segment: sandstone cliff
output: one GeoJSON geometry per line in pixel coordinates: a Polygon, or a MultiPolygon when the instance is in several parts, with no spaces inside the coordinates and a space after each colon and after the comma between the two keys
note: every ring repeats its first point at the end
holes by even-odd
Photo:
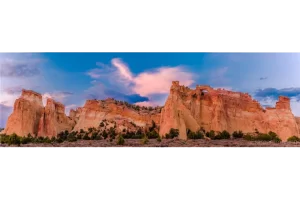
{"type": "Polygon", "coordinates": [[[179,85],[179,81],[174,81],[171,87],[169,96],[163,109],[161,107],[151,108],[140,107],[112,99],[100,100],[87,100],[84,106],[70,111],[70,117],[65,115],[65,109],[64,105],[51,99],[47,99],[47,105],[43,107],[41,95],[33,91],[23,90],[20,98],[15,101],[13,113],[9,116],[4,133],[9,134],[15,133],[21,136],[27,135],[29,133],[39,136],[46,136],[50,137],[55,136],[60,132],[65,130],[72,131],[88,130],[90,128],[101,128],[106,129],[112,127],[117,128],[116,132],[133,131],[141,128],[144,130],[152,126],[153,120],[159,128],[159,132],[162,136],[169,132],[171,128],[179,129],[181,139],[186,139],[186,129],[196,131],[202,127],[207,131],[213,130],[218,131],[226,130],[230,132],[241,130],[246,133],[257,130],[263,133],[267,133],[272,130],[277,133],[281,139],[285,141],[289,137],[294,136],[300,136],[300,118],[294,117],[291,111],[289,98],[282,96],[279,99],[274,108],[262,108],[260,104],[247,93],[234,92],[221,89],[214,89],[207,85],[199,86],[194,89],[179,85]],[[102,127],[99,125],[106,119],[106,124],[102,127]]]}
{"type": "Polygon", "coordinates": [[[74,121],[65,115],[65,106],[51,99],[47,99],[47,103],[46,107],[43,107],[41,94],[37,93],[33,91],[23,89],[22,93],[20,98],[15,101],[13,113],[9,116],[6,127],[3,133],[10,134],[15,133],[20,136],[27,136],[29,133],[33,135],[40,136],[46,136],[50,137],[55,136],[60,132],[66,130],[71,130],[75,125],[75,121],[74,121]]]}
{"type": "Polygon", "coordinates": [[[82,129],[86,131],[90,128],[98,128],[100,124],[103,120],[110,120],[110,125],[106,125],[107,128],[117,126],[117,132],[123,132],[123,129],[133,131],[141,127],[145,130],[151,126],[153,120],[157,125],[159,124],[161,107],[149,109],[131,105],[125,102],[117,101],[113,99],[99,100],[87,100],[84,106],[70,111],[70,117],[66,116],[65,111],[65,106],[62,104],[51,99],[47,99],[46,107],[43,107],[41,94],[27,90],[23,90],[21,97],[15,101],[14,110],[8,120],[4,133],[9,134],[15,133],[20,136],[26,136],[30,133],[33,135],[45,137],[52,137],[63,131],[79,131],[82,129]]]}
{"type": "Polygon", "coordinates": [[[230,132],[241,130],[244,132],[252,132],[257,130],[263,133],[268,133],[270,130],[276,132],[282,140],[286,140],[289,137],[294,135],[299,136],[300,134],[296,119],[292,113],[290,107],[290,102],[289,98],[281,96],[278,101],[275,108],[271,108],[263,109],[257,101],[252,99],[250,95],[246,93],[227,91],[223,89],[218,89],[216,90],[208,86],[197,86],[195,90],[190,89],[184,86],[179,85],[179,81],[174,81],[170,90],[170,94],[162,111],[160,124],[160,134],[164,135],[169,132],[170,128],[179,129],[181,139],[186,139],[186,129],[196,131],[202,127],[207,131],[212,130],[219,131],[226,130],[230,132]]]}
{"type": "Polygon", "coordinates": [[[12,134],[15,133],[21,136],[26,135],[29,133],[33,134],[37,133],[39,125],[39,120],[42,114],[43,110],[42,98],[41,94],[28,90],[22,90],[22,94],[20,98],[15,101],[13,113],[9,116],[4,133],[8,134],[12,134]]]}
{"type": "Polygon", "coordinates": [[[72,118],[78,122],[75,126],[74,131],[78,131],[81,129],[86,130],[91,127],[97,128],[101,122],[106,119],[109,120],[114,120],[119,126],[126,121],[132,122],[136,125],[142,127],[146,127],[152,125],[152,120],[157,124],[159,124],[160,118],[160,108],[152,110],[153,111],[143,109],[141,110],[136,110],[132,108],[129,104],[117,101],[111,98],[104,100],[87,100],[84,107],[80,108],[76,110],[71,110],[70,114],[72,118]]]}
{"type": "Polygon", "coordinates": [[[47,99],[47,103],[44,109],[41,117],[39,121],[38,137],[39,136],[45,137],[47,136],[49,137],[56,136],[59,132],[67,130],[70,132],[73,128],[75,125],[75,120],[66,116],[65,113],[65,106],[62,104],[53,100],[54,99],[47,99]]]}

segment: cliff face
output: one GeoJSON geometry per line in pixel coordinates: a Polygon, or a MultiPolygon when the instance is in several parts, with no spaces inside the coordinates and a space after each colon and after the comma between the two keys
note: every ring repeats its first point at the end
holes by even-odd
{"type": "Polygon", "coordinates": [[[128,121],[132,122],[138,126],[142,127],[146,127],[152,124],[152,120],[157,124],[159,124],[160,116],[160,111],[155,109],[151,111],[147,110],[135,110],[120,102],[116,101],[112,99],[108,99],[106,100],[87,100],[84,107],[80,108],[76,110],[71,110],[72,118],[77,121],[74,131],[80,131],[80,129],[86,130],[91,127],[98,127],[102,120],[113,120],[119,124],[124,123],[124,121],[128,121]]]}
{"type": "Polygon", "coordinates": [[[55,136],[60,132],[66,130],[70,130],[75,126],[75,121],[74,121],[65,115],[65,106],[51,99],[47,99],[47,103],[46,107],[43,107],[41,94],[28,90],[23,90],[20,98],[15,101],[14,108],[13,112],[8,119],[6,127],[3,133],[10,134],[15,133],[20,136],[26,136],[30,133],[33,135],[42,136],[46,136],[50,137],[55,136]]]}
{"type": "Polygon", "coordinates": [[[55,136],[60,132],[66,130],[71,131],[75,125],[75,120],[74,120],[70,118],[65,115],[65,107],[62,103],[56,102],[52,99],[47,99],[47,103],[44,109],[41,117],[39,121],[38,137],[39,136],[46,137],[46,136],[50,137],[55,136]]]}
{"type": "Polygon", "coordinates": [[[43,111],[42,97],[40,94],[33,91],[27,90],[22,90],[22,94],[20,98],[15,101],[13,113],[9,116],[6,127],[3,132],[7,134],[11,134],[15,133],[22,136],[27,134],[30,133],[32,134],[37,132],[38,131],[39,121],[43,111]]]}
{"type": "Polygon", "coordinates": [[[280,97],[275,108],[271,108],[263,109],[257,101],[252,99],[247,93],[233,92],[220,89],[216,90],[208,86],[197,86],[195,90],[179,85],[179,81],[175,81],[172,85],[169,96],[162,111],[160,126],[160,134],[164,135],[169,132],[170,128],[174,128],[179,129],[181,139],[186,139],[186,129],[196,131],[202,127],[207,131],[211,130],[220,131],[226,130],[230,132],[241,130],[244,132],[252,132],[256,129],[263,133],[267,133],[270,131],[274,131],[279,135],[281,139],[285,140],[289,137],[294,135],[299,136],[299,127],[294,116],[291,111],[289,98],[285,97],[280,97]]]}
{"type": "Polygon", "coordinates": [[[39,136],[46,136],[50,137],[55,136],[60,132],[65,130],[74,131],[87,130],[92,127],[99,128],[100,123],[106,119],[105,127],[116,127],[118,132],[123,132],[128,130],[133,131],[140,128],[144,130],[151,126],[153,120],[160,129],[160,134],[164,135],[169,132],[171,128],[179,129],[181,139],[186,139],[186,129],[196,131],[202,127],[207,131],[213,130],[218,131],[226,130],[230,132],[241,130],[246,133],[257,130],[263,133],[276,132],[284,142],[288,137],[294,136],[300,136],[300,118],[293,115],[291,111],[289,98],[281,96],[276,104],[275,108],[262,108],[260,104],[247,93],[234,92],[221,89],[214,89],[208,86],[197,86],[195,90],[179,85],[179,81],[175,81],[172,85],[169,96],[163,109],[159,107],[155,108],[142,108],[112,99],[100,100],[87,100],[84,106],[70,111],[70,117],[65,115],[65,106],[51,99],[47,99],[47,105],[43,107],[41,95],[33,91],[23,90],[20,98],[15,101],[14,110],[8,119],[4,133],[9,134],[15,133],[21,136],[25,136],[29,133],[39,136]]]}
{"type": "Polygon", "coordinates": [[[299,129],[300,131],[300,117],[296,117],[296,121],[299,129]]]}

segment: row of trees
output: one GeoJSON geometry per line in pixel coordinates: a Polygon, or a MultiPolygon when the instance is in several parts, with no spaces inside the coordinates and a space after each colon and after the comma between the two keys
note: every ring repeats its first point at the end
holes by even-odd
{"type": "MultiPolygon", "coordinates": [[[[231,139],[231,138],[236,139],[243,138],[244,140],[251,141],[272,141],[276,143],[279,143],[283,141],[278,137],[278,135],[277,134],[271,131],[270,132],[266,134],[258,132],[256,129],[254,133],[247,133],[245,134],[241,131],[236,131],[231,134],[229,132],[225,131],[220,132],[216,132],[212,130],[208,132],[207,132],[202,128],[196,132],[192,132],[192,131],[188,129],[187,131],[187,135],[188,139],[203,139],[206,137],[205,136],[211,139],[212,140],[231,139]]],[[[294,136],[288,139],[289,142],[296,141],[294,142],[300,141],[300,138],[298,141],[297,137],[294,136]]]]}
{"type": "MultiPolygon", "coordinates": [[[[82,129],[78,132],[71,132],[65,131],[60,133],[55,137],[37,137],[30,134],[22,137],[15,134],[10,135],[2,134],[0,136],[1,144],[16,145],[32,143],[61,143],[66,141],[71,142],[75,142],[79,140],[108,140],[111,142],[115,139],[117,144],[122,145],[125,143],[125,139],[140,139],[142,144],[147,144],[149,141],[149,139],[155,139],[160,142],[164,139],[173,139],[179,136],[179,129],[170,129],[169,133],[162,137],[154,130],[144,133],[142,131],[132,132],[128,132],[121,134],[117,134],[113,128],[111,128],[107,131],[98,132],[95,128],[89,128],[87,132],[82,129]]],[[[194,140],[199,139],[204,139],[206,136],[212,140],[231,139],[237,139],[241,138],[248,141],[262,141],[280,143],[281,141],[277,134],[271,131],[266,134],[261,133],[257,131],[253,133],[247,133],[245,134],[241,131],[236,131],[231,134],[226,131],[219,132],[211,131],[207,132],[203,129],[198,130],[197,132],[193,132],[188,129],[187,134],[188,139],[194,140]]],[[[296,136],[293,136],[287,139],[288,142],[300,142],[300,138],[296,136]]]]}

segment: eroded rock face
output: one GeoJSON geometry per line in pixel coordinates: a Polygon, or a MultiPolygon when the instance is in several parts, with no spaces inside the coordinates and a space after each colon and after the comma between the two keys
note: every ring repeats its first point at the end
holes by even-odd
{"type": "Polygon", "coordinates": [[[226,130],[230,132],[241,130],[244,132],[254,132],[256,128],[259,132],[266,133],[273,131],[277,133],[283,141],[289,137],[294,135],[299,136],[300,132],[295,118],[291,111],[289,98],[280,96],[275,108],[263,109],[257,101],[252,99],[250,95],[246,93],[234,92],[221,89],[216,90],[208,86],[197,86],[195,90],[190,89],[184,86],[179,85],[179,81],[174,81],[170,90],[170,94],[162,111],[160,126],[160,134],[164,135],[169,132],[171,128],[179,129],[181,139],[186,139],[186,129],[196,131],[202,127],[207,131],[213,130],[218,131],[226,130]]]}
{"type": "Polygon", "coordinates": [[[66,130],[70,132],[72,130],[75,125],[75,120],[71,119],[71,118],[66,116],[65,113],[65,106],[62,104],[53,100],[54,99],[47,99],[47,103],[44,109],[41,117],[39,123],[38,136],[46,137],[46,136],[50,137],[55,136],[59,133],[66,130]]]}
{"type": "Polygon", "coordinates": [[[117,123],[121,123],[125,121],[130,121],[137,125],[141,127],[145,127],[152,124],[152,120],[157,124],[159,124],[160,116],[160,112],[156,111],[134,110],[131,108],[112,99],[107,99],[105,100],[87,100],[85,104],[82,108],[76,110],[76,111],[72,110],[72,116],[77,122],[76,127],[75,125],[74,131],[80,131],[81,129],[86,130],[91,127],[97,128],[101,122],[106,119],[109,120],[113,120],[117,122],[117,123]]]}
{"type": "Polygon", "coordinates": [[[300,137],[300,118],[293,115],[291,111],[289,98],[281,96],[276,104],[275,108],[262,108],[260,104],[247,93],[234,92],[221,89],[214,89],[207,85],[197,86],[194,90],[184,86],[179,85],[179,81],[174,81],[172,85],[169,96],[162,111],[160,107],[148,109],[135,107],[129,104],[112,99],[100,100],[87,100],[84,106],[70,111],[70,117],[65,115],[65,106],[62,104],[51,99],[47,99],[47,105],[43,107],[41,95],[33,91],[23,90],[20,98],[15,101],[14,110],[8,119],[4,133],[9,134],[15,133],[21,136],[26,136],[29,132],[33,135],[50,137],[55,136],[60,132],[65,130],[72,131],[88,130],[90,127],[99,128],[100,123],[104,120],[108,120],[108,124],[104,128],[116,127],[117,132],[130,131],[134,131],[140,128],[144,130],[152,126],[152,120],[159,127],[161,136],[169,132],[171,128],[179,129],[181,139],[186,139],[186,129],[196,131],[202,127],[207,131],[213,130],[218,131],[226,130],[230,132],[241,130],[245,133],[257,130],[263,133],[267,133],[272,130],[279,135],[281,139],[285,141],[289,137],[294,135],[300,137]]]}
{"type": "Polygon", "coordinates": [[[6,127],[3,132],[9,135],[10,134],[16,133],[18,135],[23,136],[27,136],[30,132],[33,136],[33,134],[37,133],[39,125],[39,120],[42,114],[43,110],[42,98],[41,94],[35,92],[30,90],[27,90],[23,89],[22,92],[21,97],[15,101],[13,113],[9,116],[6,127]]]}
{"type": "Polygon", "coordinates": [[[20,136],[26,136],[30,133],[32,135],[42,136],[46,136],[50,137],[55,136],[60,132],[66,130],[71,130],[75,125],[75,121],[74,121],[65,115],[65,106],[51,99],[47,99],[47,103],[46,107],[43,107],[41,94],[37,93],[33,91],[24,89],[22,92],[21,97],[15,101],[13,113],[9,116],[6,127],[3,133],[10,134],[15,133],[20,136]]]}

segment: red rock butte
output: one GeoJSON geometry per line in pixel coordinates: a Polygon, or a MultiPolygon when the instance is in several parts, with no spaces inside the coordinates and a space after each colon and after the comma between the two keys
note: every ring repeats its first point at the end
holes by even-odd
{"type": "MultiPolygon", "coordinates": [[[[116,123],[128,124],[133,123],[137,126],[144,128],[151,126],[153,120],[159,127],[159,133],[163,136],[169,132],[171,128],[179,129],[179,139],[187,139],[186,134],[187,129],[194,131],[204,128],[207,132],[211,130],[232,132],[240,130],[244,132],[253,132],[257,130],[263,133],[267,133],[270,131],[276,132],[282,140],[286,141],[288,137],[295,136],[300,136],[300,118],[293,115],[290,106],[290,100],[288,97],[280,96],[274,108],[264,108],[247,93],[235,92],[222,89],[215,89],[207,85],[197,85],[195,89],[191,89],[185,86],[180,85],[179,81],[173,81],[168,98],[163,108],[158,108],[150,110],[146,109],[139,110],[110,98],[103,100],[87,100],[84,106],[70,111],[70,116],[65,116],[65,105],[48,98],[44,108],[41,94],[28,90],[23,90],[21,97],[15,101],[13,113],[9,116],[4,133],[9,134],[15,133],[21,136],[27,135],[29,133],[39,136],[56,136],[59,132],[67,130],[72,131],[86,130],[92,127],[97,128],[102,121],[106,119],[116,121],[116,123]]],[[[122,132],[120,128],[118,132],[122,132]]]]}
{"type": "Polygon", "coordinates": [[[299,118],[297,118],[292,114],[290,106],[290,100],[288,97],[280,96],[275,108],[269,108],[265,109],[247,93],[235,92],[222,89],[214,89],[207,85],[197,85],[195,90],[189,88],[179,84],[179,81],[173,81],[171,87],[169,96],[161,113],[160,128],[160,134],[164,135],[169,132],[170,128],[179,129],[179,137],[182,139],[186,139],[186,129],[196,131],[202,127],[207,131],[213,130],[216,131],[221,131],[225,130],[229,132],[240,130],[244,132],[253,132],[256,130],[263,133],[267,133],[270,131],[276,132],[281,139],[285,140],[289,137],[294,136],[299,136],[299,118]]]}

